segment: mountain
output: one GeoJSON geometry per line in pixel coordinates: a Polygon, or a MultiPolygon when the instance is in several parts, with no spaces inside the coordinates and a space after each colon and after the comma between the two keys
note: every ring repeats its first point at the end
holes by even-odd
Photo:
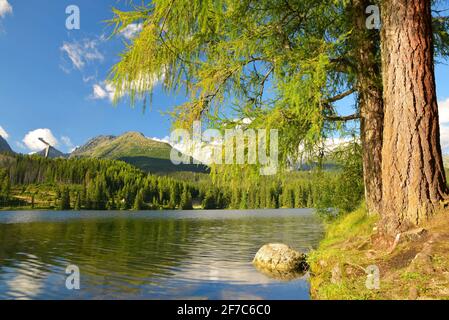
{"type": "Polygon", "coordinates": [[[0,137],[0,152],[13,152],[6,140],[1,136],[0,137]]]}
{"type": "MultiPolygon", "coordinates": [[[[67,158],[70,156],[67,154],[65,154],[62,152],[53,147],[49,146],[48,158],[54,159],[55,158],[67,158]]],[[[46,153],[46,149],[44,149],[40,151],[35,154],[38,155],[45,157],[46,153]]]]}
{"type": "Polygon", "coordinates": [[[122,160],[148,172],[168,172],[183,171],[206,172],[207,168],[202,165],[174,165],[170,159],[170,155],[172,148],[168,143],[158,141],[145,137],[142,133],[136,132],[128,132],[119,136],[99,136],[90,140],[84,145],[73,151],[70,157],[81,157],[122,160]]]}

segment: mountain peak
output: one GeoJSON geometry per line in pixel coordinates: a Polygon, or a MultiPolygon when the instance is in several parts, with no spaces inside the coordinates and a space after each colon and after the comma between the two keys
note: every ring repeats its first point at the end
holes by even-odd
{"type": "MultiPolygon", "coordinates": [[[[48,154],[48,158],[52,158],[50,159],[57,158],[67,158],[68,156],[69,155],[65,154],[62,152],[51,146],[49,148],[48,154]]],[[[35,154],[46,157],[46,149],[44,149],[40,151],[35,154]]]]}
{"type": "Polygon", "coordinates": [[[7,141],[0,135],[0,152],[13,152],[7,141]]]}
{"type": "Polygon", "coordinates": [[[133,131],[129,131],[127,132],[126,132],[119,137],[139,138],[146,138],[144,134],[140,132],[133,131]]]}
{"type": "Polygon", "coordinates": [[[131,131],[126,132],[119,136],[99,136],[90,140],[83,146],[72,152],[71,157],[84,157],[106,159],[113,159],[125,161],[138,167],[145,171],[152,172],[187,171],[204,172],[205,166],[190,165],[176,166],[170,161],[170,156],[172,148],[170,144],[149,138],[139,132],[131,131]]]}

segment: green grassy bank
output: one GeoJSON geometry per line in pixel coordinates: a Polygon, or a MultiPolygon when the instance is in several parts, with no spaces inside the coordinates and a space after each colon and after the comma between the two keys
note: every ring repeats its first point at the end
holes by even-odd
{"type": "Polygon", "coordinates": [[[325,237],[317,250],[308,255],[311,268],[311,294],[313,299],[449,299],[449,221],[447,213],[442,213],[421,228],[401,235],[399,243],[395,246],[378,245],[376,229],[377,217],[368,216],[365,209],[361,208],[328,224],[325,237]],[[379,287],[374,289],[371,281],[367,287],[367,276],[366,269],[370,266],[376,266],[379,271],[379,287]]]}

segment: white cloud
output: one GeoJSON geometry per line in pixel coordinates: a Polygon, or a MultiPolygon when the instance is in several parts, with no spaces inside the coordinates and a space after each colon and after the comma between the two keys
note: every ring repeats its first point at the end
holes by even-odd
{"type": "Polygon", "coordinates": [[[169,136],[165,136],[164,138],[153,137],[149,138],[149,139],[159,142],[166,143],[170,144],[170,138],[169,136]]]}
{"type": "Polygon", "coordinates": [[[69,148],[72,148],[73,147],[73,143],[72,143],[70,138],[66,136],[62,136],[61,139],[62,143],[69,148]]]}
{"type": "Polygon", "coordinates": [[[50,129],[44,128],[40,129],[38,129],[28,132],[25,136],[23,140],[22,140],[26,147],[32,151],[38,152],[39,151],[43,150],[46,146],[43,142],[38,139],[42,138],[48,143],[52,146],[56,146],[58,144],[58,140],[55,138],[50,129]]]}
{"type": "MultiPolygon", "coordinates": [[[[93,90],[91,98],[97,100],[107,99],[112,102],[116,93],[116,87],[112,84],[105,81],[93,85],[93,90]]],[[[140,80],[136,80],[131,83],[130,87],[138,92],[142,88],[147,89],[155,86],[164,79],[165,75],[159,78],[155,75],[145,75],[140,78],[140,80]]],[[[123,94],[117,97],[121,98],[125,95],[123,94]]]]}
{"type": "Polygon", "coordinates": [[[93,76],[83,76],[83,81],[84,83],[88,83],[94,80],[95,80],[95,76],[91,75],[93,76]]]}
{"type": "Polygon", "coordinates": [[[96,100],[108,99],[112,102],[114,98],[115,93],[115,89],[111,84],[102,82],[104,83],[93,84],[93,92],[91,97],[96,100]]]}
{"type": "Polygon", "coordinates": [[[26,150],[27,149],[26,147],[22,142],[16,141],[15,144],[18,148],[26,150]]]}
{"type": "MultiPolygon", "coordinates": [[[[81,41],[68,42],[64,42],[60,50],[67,55],[75,69],[82,70],[86,64],[86,63],[94,61],[103,61],[105,56],[101,53],[98,48],[98,40],[85,39],[81,41]]],[[[67,68],[63,68],[63,70],[67,68]]]]}
{"type": "Polygon", "coordinates": [[[441,125],[445,124],[449,124],[449,97],[448,99],[442,102],[439,102],[439,117],[440,123],[441,125]]]}
{"type": "Polygon", "coordinates": [[[7,140],[9,138],[9,134],[0,126],[0,136],[1,136],[5,139],[7,140]]]}
{"type": "Polygon", "coordinates": [[[61,139],[60,139],[63,144],[64,145],[65,145],[69,153],[71,153],[80,146],[75,146],[72,142],[70,138],[66,136],[62,136],[61,139]]]}
{"type": "Polygon", "coordinates": [[[443,154],[447,154],[449,151],[449,127],[447,126],[441,126],[440,129],[440,141],[443,154]]]}
{"type": "Polygon", "coordinates": [[[449,98],[444,101],[440,102],[439,103],[439,111],[440,133],[440,140],[441,146],[443,153],[448,153],[449,151],[449,98]]]}
{"type": "Polygon", "coordinates": [[[12,6],[9,4],[7,0],[0,0],[0,18],[2,18],[6,16],[8,14],[12,14],[13,10],[12,6]]]}
{"type": "Polygon", "coordinates": [[[125,38],[129,40],[134,38],[139,33],[140,33],[143,27],[142,23],[133,23],[135,24],[130,24],[126,27],[120,32],[125,38]]]}

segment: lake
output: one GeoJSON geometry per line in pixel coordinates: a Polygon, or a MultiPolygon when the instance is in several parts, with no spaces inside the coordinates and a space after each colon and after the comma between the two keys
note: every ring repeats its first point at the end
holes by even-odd
{"type": "Polygon", "coordinates": [[[318,218],[309,209],[280,209],[276,210],[246,210],[111,212],[102,211],[66,212],[51,211],[45,212],[0,212],[0,299],[309,299],[309,285],[306,276],[287,281],[271,277],[256,270],[251,263],[255,254],[262,245],[271,242],[287,243],[295,249],[307,252],[316,247],[323,235],[323,229],[318,218]],[[80,269],[80,290],[70,290],[66,289],[66,267],[74,264],[80,269]]]}

